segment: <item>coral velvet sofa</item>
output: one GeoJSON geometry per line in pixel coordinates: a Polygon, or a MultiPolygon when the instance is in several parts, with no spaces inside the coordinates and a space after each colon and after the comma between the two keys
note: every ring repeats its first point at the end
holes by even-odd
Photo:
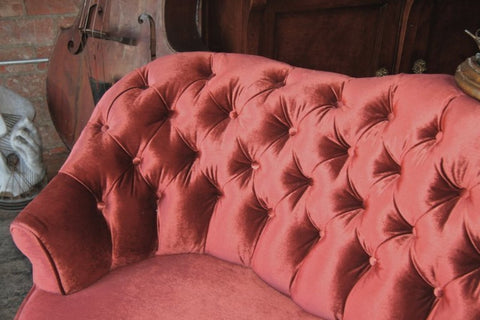
{"type": "Polygon", "coordinates": [[[343,75],[297,68],[269,59],[248,55],[196,52],[165,56],[125,76],[104,95],[60,172],[10,226],[15,243],[32,261],[34,286],[16,315],[18,319],[455,319],[480,319],[480,103],[460,92],[450,75],[397,75],[380,78],[351,78],[343,75]]]}

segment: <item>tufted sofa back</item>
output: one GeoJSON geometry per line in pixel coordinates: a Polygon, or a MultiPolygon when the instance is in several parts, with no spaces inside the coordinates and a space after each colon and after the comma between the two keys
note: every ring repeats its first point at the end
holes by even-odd
{"type": "Polygon", "coordinates": [[[342,75],[297,68],[253,55],[198,53],[177,54],[159,59],[123,78],[102,99],[61,171],[82,183],[94,196],[111,232],[112,246],[112,268],[140,260],[153,254],[206,253],[225,260],[251,267],[266,282],[287,295],[307,310],[325,319],[472,319],[480,317],[480,176],[480,104],[461,93],[448,75],[399,75],[380,78],[351,78],[342,75]]]}

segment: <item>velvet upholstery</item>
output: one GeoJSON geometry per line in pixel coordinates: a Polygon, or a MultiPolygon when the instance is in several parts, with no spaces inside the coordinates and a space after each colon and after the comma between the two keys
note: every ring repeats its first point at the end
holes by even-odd
{"type": "MultiPolygon", "coordinates": [[[[246,55],[196,52],[176,54],[158,59],[122,78],[104,95],[58,176],[13,222],[11,229],[16,244],[33,262],[35,287],[22,310],[38,305],[38,296],[55,311],[56,301],[71,301],[118,270],[141,268],[145,261],[157,261],[160,269],[162,258],[178,254],[206,254],[227,262],[248,267],[266,283],[294,301],[307,312],[324,319],[480,319],[480,216],[480,104],[462,93],[449,75],[398,75],[379,78],[351,78],[343,75],[303,69],[260,57],[246,55]]],[[[155,304],[155,296],[143,296],[140,289],[137,298],[155,304]]],[[[165,289],[162,282],[158,284],[158,296],[165,289]]],[[[128,305],[111,306],[119,312],[128,305]]],[[[118,283],[111,290],[123,290],[118,283]]],[[[151,310],[142,308],[145,317],[151,310]]]]}
{"type": "Polygon", "coordinates": [[[154,319],[190,319],[207,320],[218,319],[231,320],[270,319],[287,320],[298,319],[313,320],[318,318],[304,311],[286,296],[273,289],[256,276],[251,269],[229,263],[207,255],[186,254],[188,255],[163,255],[143,260],[133,267],[120,267],[85,289],[69,295],[67,299],[63,296],[46,292],[42,290],[33,290],[21,308],[21,318],[30,320],[51,319],[80,319],[84,320],[113,319],[139,320],[154,319]]]}

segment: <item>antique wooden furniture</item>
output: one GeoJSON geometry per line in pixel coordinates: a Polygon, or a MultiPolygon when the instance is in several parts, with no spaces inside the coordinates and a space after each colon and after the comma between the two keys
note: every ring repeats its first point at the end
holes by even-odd
{"type": "Polygon", "coordinates": [[[442,73],[453,74],[457,65],[473,54],[475,47],[462,30],[467,29],[476,30],[479,26],[480,1],[476,0],[233,0],[229,1],[217,0],[207,0],[204,36],[211,50],[257,54],[287,62],[293,65],[348,74],[354,76],[365,76],[382,75],[402,72],[411,73],[442,73]]]}
{"type": "Polygon", "coordinates": [[[480,103],[463,93],[456,85],[452,75],[396,75],[384,77],[352,78],[344,75],[298,68],[262,57],[234,54],[198,52],[164,56],[122,78],[103,96],[61,171],[15,220],[10,228],[16,245],[32,260],[34,286],[18,313],[17,319],[276,319],[316,319],[373,320],[400,319],[480,319],[480,148],[480,103]]]}

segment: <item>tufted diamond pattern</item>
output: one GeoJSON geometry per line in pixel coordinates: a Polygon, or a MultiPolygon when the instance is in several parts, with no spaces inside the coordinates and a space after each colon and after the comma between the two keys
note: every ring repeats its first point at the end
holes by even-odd
{"type": "Polygon", "coordinates": [[[400,75],[381,78],[351,78],[341,75],[297,68],[264,58],[234,54],[182,53],[159,59],[123,78],[103,97],[61,172],[80,182],[94,197],[111,233],[113,268],[156,254],[207,253],[225,260],[249,266],[264,280],[312,313],[326,319],[478,319],[480,315],[480,186],[480,105],[455,88],[452,77],[440,75],[400,75]]]}

